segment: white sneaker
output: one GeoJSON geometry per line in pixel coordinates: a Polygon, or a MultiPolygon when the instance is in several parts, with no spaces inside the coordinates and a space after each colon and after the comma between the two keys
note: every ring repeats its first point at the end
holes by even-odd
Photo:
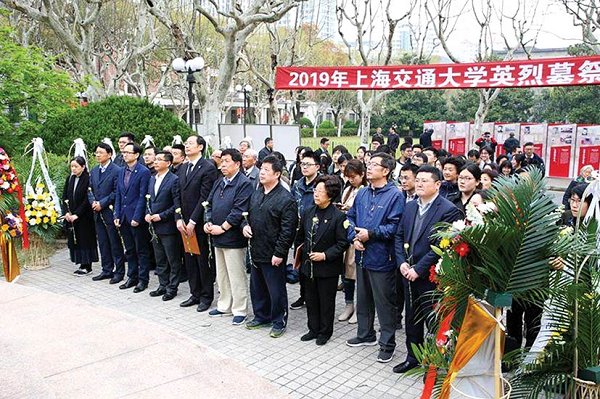
{"type": "Polygon", "coordinates": [[[357,314],[355,311],[352,316],[348,321],[349,324],[357,324],[357,314]]]}
{"type": "Polygon", "coordinates": [[[345,321],[349,320],[354,314],[354,304],[346,304],[345,310],[343,312],[338,318],[338,321],[342,322],[345,321]]]}

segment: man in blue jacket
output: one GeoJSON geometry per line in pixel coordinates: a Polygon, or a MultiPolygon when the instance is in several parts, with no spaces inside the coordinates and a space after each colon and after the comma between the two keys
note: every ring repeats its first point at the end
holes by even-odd
{"type": "Polygon", "coordinates": [[[220,293],[216,308],[209,312],[209,316],[216,317],[233,314],[232,325],[240,325],[246,321],[248,301],[248,284],[245,266],[247,239],[242,235],[241,226],[243,219],[243,213],[248,211],[250,198],[254,190],[250,181],[240,170],[242,165],[242,155],[237,149],[225,149],[221,155],[221,171],[224,176],[216,181],[207,200],[209,204],[206,217],[207,222],[204,226],[204,231],[212,236],[212,240],[215,251],[216,275],[220,293]]]}
{"type": "Polygon", "coordinates": [[[156,236],[152,241],[156,263],[156,270],[159,281],[159,287],[155,290],[150,292],[150,296],[154,297],[161,296],[163,301],[168,301],[174,298],[177,293],[182,262],[181,238],[175,224],[175,210],[181,206],[179,181],[178,177],[169,170],[174,156],[168,152],[157,152],[154,162],[155,175],[150,178],[148,189],[149,200],[146,209],[145,221],[150,224],[156,236]]]}
{"type": "Polygon", "coordinates": [[[433,305],[427,293],[435,289],[435,283],[430,281],[430,268],[437,263],[439,258],[431,248],[432,243],[431,236],[434,225],[439,222],[453,222],[462,218],[462,213],[449,201],[439,194],[442,176],[440,170],[431,165],[424,165],[419,168],[415,182],[415,189],[418,199],[407,203],[396,233],[395,245],[396,261],[404,278],[406,343],[408,353],[405,361],[394,367],[393,371],[397,373],[403,373],[418,366],[412,347],[413,344],[421,344],[424,340],[424,321],[431,311],[433,305]]]}
{"type": "Polygon", "coordinates": [[[102,272],[91,280],[98,281],[110,278],[110,284],[116,284],[123,279],[125,272],[125,257],[121,240],[114,224],[114,218],[109,206],[114,205],[117,182],[121,168],[111,161],[113,150],[108,144],[100,143],[95,147],[95,155],[98,165],[91,170],[90,177],[90,189],[88,193],[88,199],[93,210],[98,241],[101,256],[102,272]]]}
{"type": "Polygon", "coordinates": [[[391,155],[378,153],[372,157],[367,165],[367,178],[369,186],[359,191],[352,207],[347,214],[351,227],[348,238],[352,242],[356,251],[357,287],[357,317],[358,323],[357,336],[346,342],[348,346],[371,346],[378,345],[374,328],[375,310],[379,321],[381,330],[379,342],[380,349],[377,361],[384,363],[391,361],[395,348],[395,337],[397,317],[396,282],[396,259],[394,249],[394,235],[404,208],[404,200],[401,192],[390,179],[395,167],[395,160],[391,155]]]}
{"type": "Polygon", "coordinates": [[[118,287],[122,289],[134,288],[135,293],[143,291],[147,288],[149,279],[149,251],[150,239],[147,224],[144,219],[146,200],[145,196],[147,192],[150,172],[145,166],[138,162],[142,151],[141,147],[133,142],[125,146],[122,152],[126,166],[119,173],[115,203],[115,218],[114,223],[120,230],[124,241],[128,266],[127,274],[128,278],[126,282],[118,287]]]}

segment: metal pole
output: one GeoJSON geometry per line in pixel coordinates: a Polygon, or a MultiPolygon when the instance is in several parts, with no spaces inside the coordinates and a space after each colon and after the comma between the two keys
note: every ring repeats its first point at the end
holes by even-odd
{"type": "Polygon", "coordinates": [[[243,125],[244,139],[247,135],[246,134],[246,128],[247,108],[247,93],[245,87],[243,89],[243,99],[244,103],[243,108],[243,125]]]}
{"type": "Polygon", "coordinates": [[[193,129],[194,116],[193,113],[193,84],[195,83],[195,79],[193,73],[191,69],[188,69],[188,71],[187,80],[189,84],[188,89],[188,98],[189,104],[188,113],[188,117],[190,129],[194,130],[193,129]]]}

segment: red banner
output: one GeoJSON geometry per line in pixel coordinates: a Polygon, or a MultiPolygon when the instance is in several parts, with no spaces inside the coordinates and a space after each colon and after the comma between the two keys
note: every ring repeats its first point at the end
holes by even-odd
{"type": "Polygon", "coordinates": [[[585,85],[600,84],[600,56],[589,56],[585,57],[572,57],[475,63],[418,65],[375,66],[358,67],[354,66],[324,67],[276,67],[276,89],[307,90],[386,90],[409,89],[454,89],[509,87],[531,87],[585,85]]]}
{"type": "Polygon", "coordinates": [[[466,153],[466,138],[452,138],[454,139],[449,139],[449,143],[448,150],[449,153],[455,155],[465,155],[466,153]]]}
{"type": "Polygon", "coordinates": [[[571,156],[572,146],[567,145],[563,146],[556,146],[550,147],[549,171],[548,176],[552,177],[567,178],[570,176],[571,156]]]}
{"type": "Polygon", "coordinates": [[[580,147],[579,152],[579,157],[578,174],[583,166],[588,165],[592,165],[596,171],[597,170],[600,169],[600,146],[587,146],[583,147],[580,147]]]}

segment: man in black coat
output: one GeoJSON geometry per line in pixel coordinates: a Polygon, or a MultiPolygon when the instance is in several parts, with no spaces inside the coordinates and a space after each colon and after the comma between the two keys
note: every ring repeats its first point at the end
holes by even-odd
{"type": "Polygon", "coordinates": [[[432,136],[434,132],[434,130],[430,128],[424,130],[424,132],[420,135],[419,140],[419,144],[424,148],[433,146],[432,145],[432,136]]]}
{"type": "Polygon", "coordinates": [[[422,344],[424,340],[424,321],[432,310],[432,304],[426,293],[435,289],[435,283],[430,281],[430,268],[437,263],[439,257],[431,248],[431,237],[433,226],[439,222],[453,222],[462,218],[462,213],[454,205],[439,194],[442,176],[438,169],[429,165],[423,165],[418,170],[415,189],[418,199],[407,203],[395,236],[395,251],[397,263],[404,278],[406,343],[408,353],[405,361],[394,367],[393,372],[402,373],[419,366],[412,348],[412,344],[422,344]]]}
{"type": "Polygon", "coordinates": [[[126,163],[123,157],[123,152],[126,145],[135,142],[135,137],[132,133],[124,132],[120,134],[118,140],[119,154],[117,154],[114,160],[113,159],[114,164],[122,168],[126,166],[126,163]]]}
{"type": "Polygon", "coordinates": [[[202,203],[206,200],[217,177],[217,171],[213,163],[203,158],[202,155],[206,148],[206,141],[200,136],[192,135],[185,141],[185,151],[188,161],[181,166],[178,171],[181,200],[181,213],[176,213],[177,230],[190,236],[196,235],[200,249],[200,255],[185,254],[185,263],[191,295],[189,299],[181,303],[180,307],[187,307],[198,305],[197,310],[201,312],[208,310],[214,298],[214,286],[215,273],[209,263],[209,249],[207,237],[202,228],[204,221],[204,210],[202,203]]]}
{"type": "Polygon", "coordinates": [[[290,192],[281,185],[279,180],[283,170],[281,163],[275,156],[268,156],[263,159],[259,178],[261,186],[251,195],[248,220],[242,223],[244,236],[250,239],[249,247],[251,263],[250,294],[253,308],[254,318],[245,325],[249,329],[256,329],[272,324],[270,335],[275,338],[280,337],[285,331],[287,324],[287,307],[286,272],[285,261],[296,234],[297,220],[297,205],[290,192]]]}
{"type": "Polygon", "coordinates": [[[112,147],[104,143],[99,143],[95,149],[95,154],[98,165],[93,168],[90,174],[90,189],[88,195],[88,199],[94,213],[96,231],[101,258],[102,272],[91,280],[98,281],[110,278],[110,284],[116,284],[123,279],[125,272],[125,257],[122,242],[114,223],[114,216],[109,206],[114,205],[118,178],[121,168],[111,161],[112,147]]]}
{"type": "Polygon", "coordinates": [[[159,287],[150,293],[151,297],[162,296],[162,301],[169,301],[175,297],[178,289],[180,270],[182,266],[181,241],[180,235],[177,230],[174,217],[176,209],[180,208],[180,191],[178,177],[169,171],[173,158],[172,154],[168,152],[158,152],[155,157],[154,166],[156,174],[150,178],[148,189],[148,205],[146,211],[145,219],[151,230],[155,235],[152,239],[156,264],[156,270],[159,281],[159,287]]]}

